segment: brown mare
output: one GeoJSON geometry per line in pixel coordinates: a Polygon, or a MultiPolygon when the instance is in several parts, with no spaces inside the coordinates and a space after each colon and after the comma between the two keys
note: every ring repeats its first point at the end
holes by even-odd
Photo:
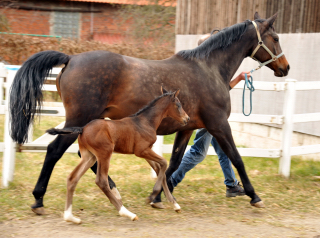
{"type": "Polygon", "coordinates": [[[119,212],[120,215],[128,217],[132,220],[138,220],[137,216],[129,211],[124,207],[120,196],[115,196],[109,187],[108,176],[109,166],[112,153],[115,152],[126,154],[134,154],[139,157],[146,159],[147,161],[157,173],[158,176],[152,193],[148,198],[149,203],[153,201],[156,195],[160,193],[162,186],[168,200],[174,204],[174,208],[177,212],[180,211],[180,207],[174,199],[169,190],[167,185],[165,172],[167,167],[167,161],[156,153],[151,149],[156,140],[156,131],[163,119],[169,117],[175,120],[184,127],[190,119],[183,109],[178,98],[179,90],[173,93],[166,92],[154,100],[148,105],[132,116],[118,120],[108,121],[102,119],[94,120],[89,123],[84,127],[76,127],[60,129],[53,128],[47,131],[51,135],[62,134],[79,134],[78,139],[82,159],[78,166],[72,171],[67,180],[67,198],[64,215],[64,220],[76,223],[80,223],[81,219],[73,217],[72,212],[72,200],[76,185],[85,172],[97,162],[98,166],[96,176],[96,183],[109,199],[119,212]]]}
{"type": "MultiPolygon", "coordinates": [[[[123,118],[132,114],[152,100],[158,95],[160,84],[172,92],[180,87],[181,93],[179,97],[185,111],[190,117],[189,123],[184,126],[170,118],[164,118],[157,131],[157,135],[165,135],[177,132],[169,166],[166,172],[167,178],[178,168],[193,130],[200,128],[206,128],[216,139],[237,170],[246,193],[251,199],[250,203],[255,206],[260,206],[262,202],[256,193],[247,175],[244,165],[233,140],[228,120],[231,110],[229,90],[229,83],[244,58],[249,57],[255,50],[258,43],[257,31],[252,22],[248,20],[224,29],[213,35],[199,46],[191,50],[181,51],[167,59],[158,61],[139,59],[121,55],[106,51],[94,51],[71,56],[55,51],[46,51],[35,54],[26,61],[17,73],[12,86],[10,95],[11,135],[13,139],[19,143],[26,142],[29,125],[33,121],[37,106],[41,104],[42,96],[41,89],[45,78],[53,66],[65,64],[57,79],[57,88],[65,107],[66,113],[66,122],[65,127],[80,127],[85,125],[93,119],[108,117],[113,120],[123,118]]],[[[32,208],[38,215],[43,213],[43,198],[54,166],[69,146],[77,139],[77,134],[59,135],[48,147],[46,157],[41,172],[34,190],[35,203],[32,208]]],[[[256,12],[254,19],[263,42],[272,53],[276,55],[282,53],[278,36],[275,31],[273,25],[277,15],[262,20],[256,12]]],[[[289,69],[289,65],[284,55],[278,59],[267,64],[277,77],[287,76],[289,69]]],[[[265,49],[261,47],[254,55],[254,59],[264,62],[272,58],[265,49]]],[[[110,187],[115,186],[110,178],[110,187]]],[[[96,172],[96,165],[91,169],[96,172]]]]}

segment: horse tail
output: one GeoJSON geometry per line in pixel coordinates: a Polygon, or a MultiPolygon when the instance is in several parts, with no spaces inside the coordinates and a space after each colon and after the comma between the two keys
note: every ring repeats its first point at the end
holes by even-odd
{"type": "Polygon", "coordinates": [[[64,134],[82,134],[83,131],[83,127],[68,127],[70,128],[66,128],[60,129],[52,128],[46,131],[47,133],[51,135],[64,134]]]}
{"type": "Polygon", "coordinates": [[[42,89],[43,84],[49,72],[53,67],[68,63],[71,57],[61,52],[53,51],[44,51],[35,54],[28,59],[17,72],[10,90],[10,113],[11,129],[10,134],[13,140],[21,144],[27,141],[28,135],[28,130],[30,125],[33,121],[36,112],[40,112],[43,98],[42,89]]]}

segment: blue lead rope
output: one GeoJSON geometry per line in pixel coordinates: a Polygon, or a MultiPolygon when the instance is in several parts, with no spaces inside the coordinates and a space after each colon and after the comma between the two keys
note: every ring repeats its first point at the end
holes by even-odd
{"type": "MultiPolygon", "coordinates": [[[[245,74],[245,75],[245,82],[243,90],[243,94],[242,107],[243,114],[246,116],[249,116],[251,114],[252,110],[252,92],[255,90],[253,84],[253,78],[251,75],[248,80],[247,74],[245,74]],[[245,91],[246,87],[249,89],[250,93],[250,110],[249,114],[245,114],[244,110],[245,98],[245,91]]],[[[252,73],[254,70],[251,71],[251,72],[252,73]]]]}

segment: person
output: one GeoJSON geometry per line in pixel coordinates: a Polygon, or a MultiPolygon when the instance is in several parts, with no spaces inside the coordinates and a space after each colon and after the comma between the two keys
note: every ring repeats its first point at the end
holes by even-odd
{"type": "MultiPolygon", "coordinates": [[[[186,173],[203,161],[206,156],[210,143],[210,141],[215,150],[218,156],[220,165],[222,169],[225,178],[224,182],[226,186],[226,197],[233,197],[246,195],[244,191],[239,182],[236,178],[232,167],[231,162],[227,156],[220,147],[217,141],[206,129],[202,128],[202,129],[197,130],[193,145],[191,147],[185,154],[182,159],[181,163],[178,168],[171,176],[168,180],[168,186],[172,189],[178,185],[184,178],[186,173]]],[[[234,79],[229,83],[231,89],[241,81],[245,79],[245,73],[250,77],[250,72],[242,72],[234,79]]]]}
{"type": "MultiPolygon", "coordinates": [[[[232,197],[241,196],[245,195],[245,192],[239,181],[236,179],[235,174],[233,170],[232,165],[230,160],[220,147],[217,141],[206,129],[202,128],[203,129],[198,129],[195,136],[194,143],[188,151],[184,155],[182,159],[181,163],[178,168],[167,180],[168,186],[171,192],[184,178],[186,173],[192,169],[198,164],[202,162],[206,157],[210,142],[214,148],[217,154],[219,161],[221,167],[225,178],[224,182],[226,186],[226,197],[232,197]]],[[[250,72],[242,72],[235,78],[231,80],[229,84],[230,90],[240,82],[240,81],[245,79],[245,73],[249,78],[251,74],[250,72]]],[[[163,208],[163,204],[160,204],[161,200],[159,195],[151,204],[152,207],[159,208],[163,208]]],[[[198,41],[198,45],[205,41],[212,34],[207,34],[198,41]]]]}

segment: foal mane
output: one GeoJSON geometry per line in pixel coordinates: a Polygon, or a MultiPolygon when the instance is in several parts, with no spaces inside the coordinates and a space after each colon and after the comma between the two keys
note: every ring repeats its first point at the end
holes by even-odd
{"type": "Polygon", "coordinates": [[[142,108],[137,112],[134,114],[128,117],[134,117],[139,115],[144,112],[150,108],[153,108],[151,107],[155,106],[156,102],[162,98],[166,96],[172,95],[173,93],[171,92],[167,92],[169,93],[165,93],[160,96],[156,98],[147,105],[142,108]]]}
{"type": "Polygon", "coordinates": [[[217,49],[224,49],[226,48],[234,42],[240,40],[244,33],[247,29],[247,25],[251,22],[248,20],[245,21],[225,28],[213,35],[212,35],[200,45],[197,47],[193,49],[189,50],[183,50],[178,52],[177,54],[185,59],[202,59],[207,58],[210,56],[211,52],[217,49]]]}

